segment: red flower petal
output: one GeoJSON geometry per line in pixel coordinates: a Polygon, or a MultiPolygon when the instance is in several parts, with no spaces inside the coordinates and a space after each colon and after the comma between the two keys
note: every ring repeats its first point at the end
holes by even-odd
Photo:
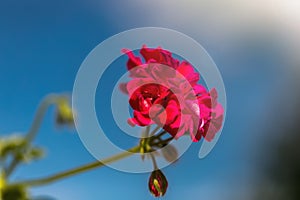
{"type": "Polygon", "coordinates": [[[134,56],[133,52],[127,49],[123,49],[122,52],[127,54],[127,55],[129,58],[127,62],[127,69],[130,70],[137,66],[141,65],[142,63],[141,59],[138,57],[134,56]]]}
{"type": "Polygon", "coordinates": [[[136,121],[137,125],[142,126],[147,126],[153,124],[153,123],[148,114],[142,114],[141,112],[135,111],[134,112],[134,118],[136,121]]]}
{"type": "Polygon", "coordinates": [[[129,94],[129,102],[134,111],[134,117],[128,120],[128,123],[132,125],[146,126],[155,123],[162,127],[176,139],[189,132],[193,141],[199,141],[203,136],[207,141],[211,141],[222,126],[224,110],[221,104],[217,101],[218,95],[216,89],[213,88],[209,93],[204,86],[197,83],[200,77],[191,64],[185,61],[179,63],[177,59],[173,58],[171,52],[160,48],[153,49],[143,46],[140,52],[144,59],[143,64],[141,57],[137,57],[129,50],[122,51],[127,54],[129,58],[127,63],[127,67],[130,71],[131,80],[127,84],[119,85],[122,91],[129,94]]]}
{"type": "Polygon", "coordinates": [[[177,71],[181,73],[189,82],[191,85],[195,85],[199,80],[199,74],[195,72],[193,67],[187,62],[183,61],[185,62],[183,62],[178,66],[177,71]]]}

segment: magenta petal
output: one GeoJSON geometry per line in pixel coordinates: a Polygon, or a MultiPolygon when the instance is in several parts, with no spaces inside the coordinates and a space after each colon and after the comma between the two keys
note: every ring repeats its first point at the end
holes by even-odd
{"type": "Polygon", "coordinates": [[[190,66],[187,62],[183,62],[178,66],[177,71],[179,72],[184,76],[186,77],[190,75],[192,73],[194,73],[194,70],[192,66],[190,66]]]}
{"type": "Polygon", "coordinates": [[[134,119],[136,118],[129,118],[127,121],[128,124],[133,127],[137,124],[138,124],[136,120],[134,119]]]}
{"type": "Polygon", "coordinates": [[[201,95],[207,93],[207,91],[205,87],[199,84],[195,85],[194,84],[193,88],[196,95],[201,95]]]}
{"type": "Polygon", "coordinates": [[[206,141],[207,140],[208,142],[212,141],[218,131],[214,125],[215,124],[209,123],[209,127],[204,137],[206,141]]]}
{"type": "Polygon", "coordinates": [[[212,103],[212,106],[213,108],[217,106],[217,102],[218,94],[215,88],[213,88],[210,92],[211,99],[212,103]]]}
{"type": "Polygon", "coordinates": [[[174,139],[177,139],[185,134],[186,131],[185,130],[181,128],[181,129],[177,131],[174,137],[176,138],[174,139]]]}
{"type": "Polygon", "coordinates": [[[221,104],[216,104],[218,105],[214,108],[215,118],[217,118],[222,115],[224,114],[224,110],[221,104]]]}
{"type": "Polygon", "coordinates": [[[127,83],[120,83],[119,86],[120,91],[123,92],[123,93],[128,95],[129,94],[127,88],[127,83]]]}
{"type": "Polygon", "coordinates": [[[148,114],[143,114],[140,112],[134,111],[134,118],[135,118],[137,123],[139,124],[137,125],[143,126],[147,126],[151,124],[152,124],[152,120],[150,118],[148,114]]]}
{"type": "Polygon", "coordinates": [[[180,113],[179,109],[180,109],[178,106],[177,102],[175,100],[171,100],[167,106],[166,110],[167,116],[166,124],[171,124],[176,118],[177,117],[179,116],[179,111],[180,113]]]}
{"type": "Polygon", "coordinates": [[[127,63],[127,67],[129,71],[130,70],[137,66],[138,66],[142,64],[142,62],[140,58],[135,56],[132,51],[131,51],[127,49],[123,49],[122,52],[127,54],[127,55],[129,58],[127,63]]]}
{"type": "Polygon", "coordinates": [[[184,76],[191,85],[194,85],[199,81],[200,77],[199,79],[199,74],[196,72],[195,72],[193,67],[187,62],[183,62],[178,66],[177,71],[179,72],[184,76]]]}

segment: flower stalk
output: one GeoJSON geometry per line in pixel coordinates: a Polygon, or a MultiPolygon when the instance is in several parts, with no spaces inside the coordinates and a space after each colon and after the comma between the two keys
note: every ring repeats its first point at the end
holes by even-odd
{"type": "Polygon", "coordinates": [[[5,173],[8,178],[20,163],[22,161],[18,158],[17,154],[23,154],[26,150],[28,146],[35,138],[39,130],[45,115],[48,109],[51,105],[59,105],[59,103],[63,100],[67,98],[67,97],[63,95],[51,94],[45,97],[40,104],[38,108],[32,124],[30,128],[25,137],[25,141],[26,145],[17,152],[14,155],[12,160],[9,165],[5,170],[5,173]]]}
{"type": "Polygon", "coordinates": [[[97,161],[72,169],[62,172],[43,178],[39,179],[27,180],[19,182],[14,183],[11,185],[20,185],[31,186],[31,187],[35,186],[39,186],[47,184],[75,175],[97,168],[104,166],[107,164],[123,159],[132,155],[136,153],[139,153],[140,149],[140,146],[136,146],[132,148],[131,148],[126,151],[108,158],[101,161],[97,161]]]}
{"type": "MultiPolygon", "coordinates": [[[[20,185],[28,187],[31,187],[40,186],[52,183],[68,177],[76,175],[85,172],[98,168],[102,167],[110,163],[112,163],[120,160],[130,156],[134,154],[139,153],[143,155],[145,153],[150,153],[151,158],[153,162],[154,168],[156,170],[158,170],[158,167],[156,163],[154,154],[152,152],[154,151],[151,146],[153,139],[157,139],[157,136],[161,137],[165,134],[160,133],[157,135],[153,136],[149,138],[142,138],[140,144],[125,151],[100,161],[96,161],[91,163],[68,170],[51,175],[43,178],[28,180],[17,182],[10,184],[10,186],[16,186],[20,185]],[[147,149],[144,148],[147,146],[147,149]]],[[[153,143],[156,145],[165,145],[166,141],[165,140],[161,140],[161,142],[153,143]]],[[[146,128],[147,131],[149,131],[149,128],[146,128]]]]}

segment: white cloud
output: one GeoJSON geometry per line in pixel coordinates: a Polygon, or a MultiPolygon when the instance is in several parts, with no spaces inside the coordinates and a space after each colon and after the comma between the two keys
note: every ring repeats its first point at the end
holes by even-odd
{"type": "Polygon", "coordinates": [[[279,42],[286,55],[286,59],[289,63],[288,66],[298,66],[295,68],[300,69],[297,64],[300,62],[298,53],[300,49],[300,0],[254,0],[250,1],[242,0],[228,0],[224,1],[214,0],[169,0],[157,1],[159,0],[145,1],[135,0],[129,2],[143,10],[148,19],[155,25],[173,28],[186,33],[198,39],[203,37],[210,38],[215,44],[216,48],[224,48],[224,52],[230,51],[230,48],[235,48],[233,44],[237,43],[241,37],[245,38],[253,36],[272,37],[279,42]]]}

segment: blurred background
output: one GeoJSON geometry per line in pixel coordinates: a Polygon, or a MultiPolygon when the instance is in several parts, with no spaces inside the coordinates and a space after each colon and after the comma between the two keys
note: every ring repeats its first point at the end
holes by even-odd
{"type": "MultiPolygon", "coordinates": [[[[0,136],[26,132],[30,125],[39,102],[46,94],[54,92],[71,92],[76,74],[83,60],[94,47],[107,38],[122,31],[136,27],[155,26],[170,28],[186,34],[198,41],[209,53],[219,68],[225,83],[228,101],[226,121],[221,137],[213,151],[203,160],[198,160],[199,143],[194,143],[177,163],[163,170],[169,182],[169,188],[164,199],[205,199],[209,200],[230,199],[300,199],[300,111],[299,107],[300,65],[300,0],[259,0],[248,1],[238,0],[216,1],[180,0],[150,1],[129,0],[119,1],[115,0],[107,1],[85,0],[47,1],[27,0],[29,1],[0,0],[0,136]]],[[[153,199],[148,192],[148,174],[128,174],[108,168],[102,168],[46,186],[30,189],[33,196],[50,196],[60,200],[105,199],[153,199]]],[[[43,176],[95,160],[84,147],[75,131],[71,129],[58,129],[54,127],[53,112],[49,111],[47,115],[35,143],[47,147],[47,157],[41,161],[19,168],[13,176],[14,180],[43,176]]]]}

